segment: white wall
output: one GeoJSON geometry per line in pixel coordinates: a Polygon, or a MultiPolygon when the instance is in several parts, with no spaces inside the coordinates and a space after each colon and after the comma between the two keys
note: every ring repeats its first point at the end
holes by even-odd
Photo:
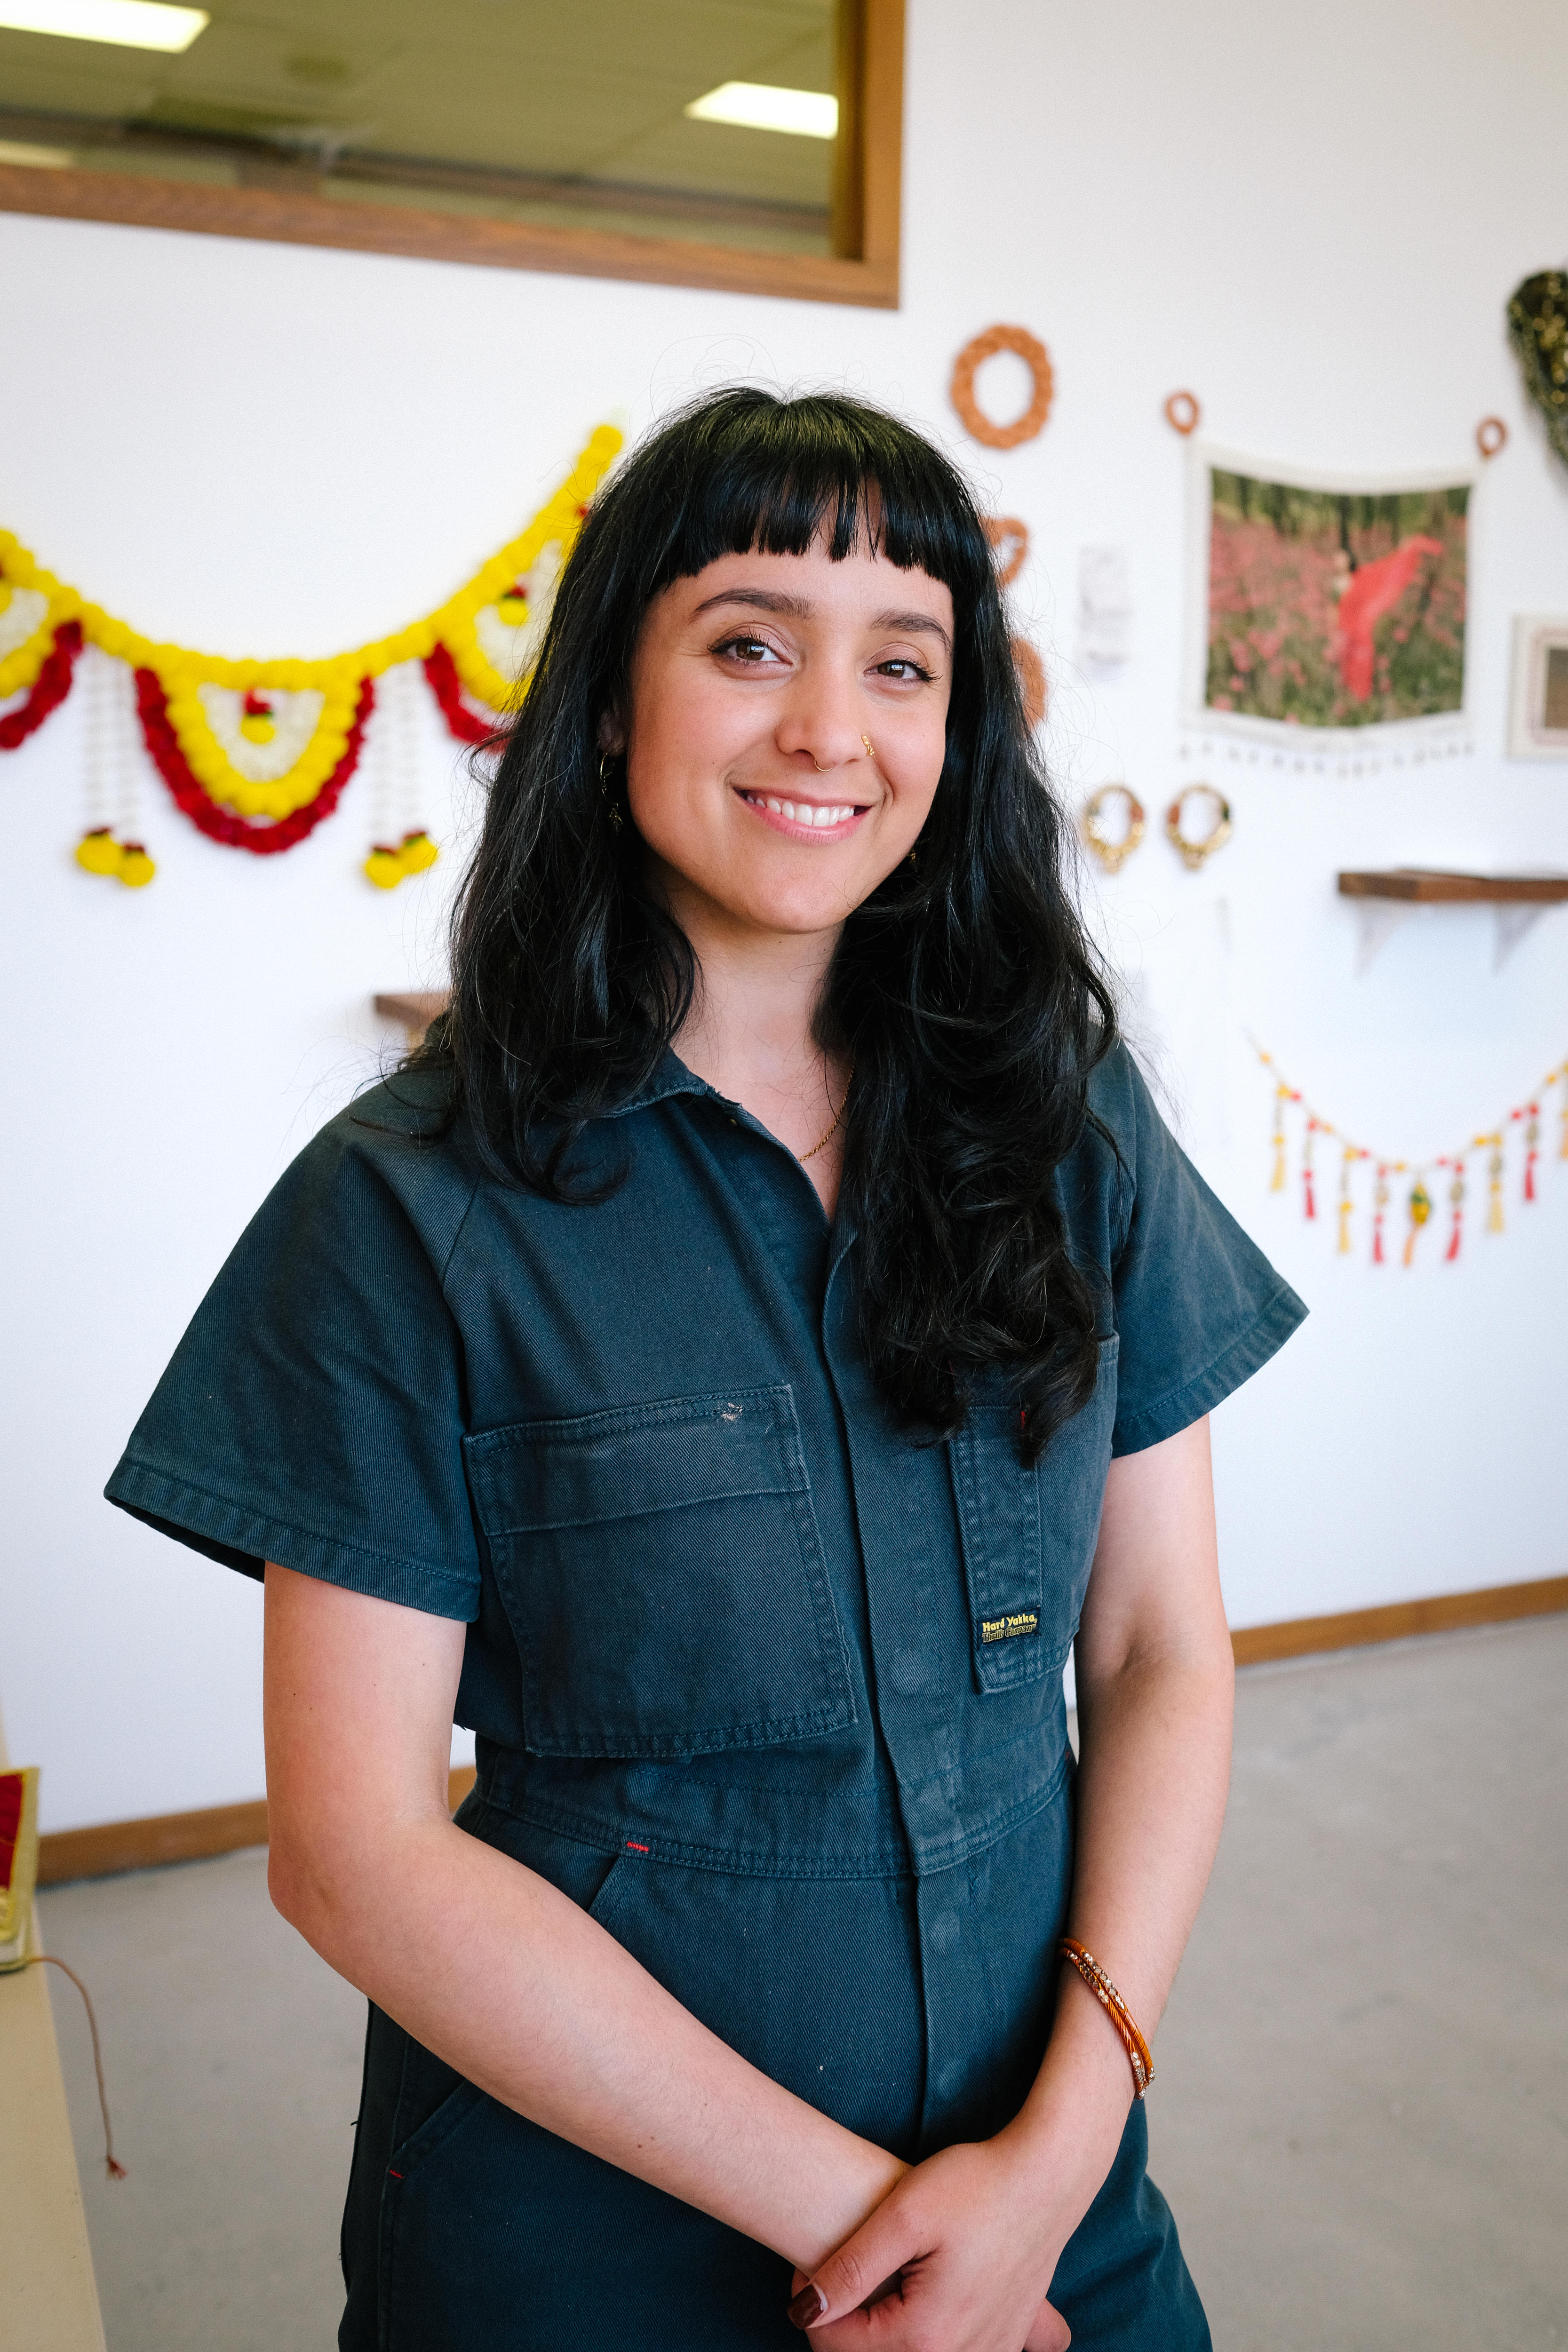
{"type": "MultiPolygon", "coordinates": [[[[1109,934],[1157,1029],[1201,1164],[1315,1308],[1308,1329],[1216,1423],[1227,1595],[1241,1624],[1563,1570],[1557,1419],[1568,1250],[1568,1171],[1546,1163],[1543,1202],[1452,1266],[1374,1274],[1266,1191],[1268,1089],[1237,1034],[1250,1024],[1327,1110],[1389,1149],[1428,1152],[1510,1104],[1567,1048],[1568,914],[1547,919],[1496,977],[1484,918],[1457,913],[1414,922],[1360,982],[1332,875],[1341,865],[1568,863],[1567,772],[1503,761],[1508,618],[1515,609],[1568,609],[1568,479],[1522,407],[1500,314],[1514,282],[1562,257],[1559,94],[1568,83],[1568,19],[1543,0],[1326,0],[1312,12],[1064,0],[910,0],[904,307],[892,315],[15,217],[0,219],[0,518],[48,564],[145,631],[225,652],[329,654],[428,610],[530,512],[595,422],[619,404],[639,423],[692,388],[742,373],[864,389],[933,427],[1036,534],[1021,610],[1055,664],[1058,772],[1074,793],[1125,772],[1152,808],[1184,775],[1177,715],[1184,456],[1159,407],[1177,384],[1199,392],[1213,432],[1260,456],[1359,468],[1464,464],[1480,415],[1502,414],[1514,437],[1483,483],[1471,636],[1479,686],[1474,754],[1411,775],[1330,782],[1243,761],[1215,771],[1237,806],[1235,843],[1196,880],[1156,838],[1103,893],[1109,934]],[[1044,436],[1001,456],[967,445],[944,400],[952,354],[994,319],[1023,320],[1051,346],[1059,395],[1044,436]],[[1111,688],[1071,677],[1077,549],[1109,541],[1131,551],[1137,657],[1111,688]]],[[[143,814],[162,871],[142,895],[84,878],[69,862],[81,813],[79,699],[1,766],[8,1059],[5,1566],[0,1598],[0,1684],[15,1752],[42,1760],[47,1828],[238,1800],[260,1791],[258,1591],[122,1518],[98,1494],[141,1404],[231,1240],[284,1162],[362,1079],[387,1037],[367,1013],[371,991],[437,974],[440,906],[456,862],[384,898],[360,881],[370,787],[276,867],[206,845],[147,776],[143,814]]],[[[431,728],[425,765],[431,820],[452,839],[455,752],[431,728]]]]}

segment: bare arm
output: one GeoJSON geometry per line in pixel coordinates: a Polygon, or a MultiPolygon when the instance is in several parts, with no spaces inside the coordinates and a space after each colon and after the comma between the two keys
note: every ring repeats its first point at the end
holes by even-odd
{"type": "Polygon", "coordinates": [[[266,1574],[266,1712],[270,1891],[276,1906],[328,1962],[447,2063],[508,2106],[809,2267],[853,2231],[906,2170],[899,2160],[839,2126],[761,2074],[701,2025],[571,1899],[533,1873],[454,1827],[446,1808],[450,1726],[465,1635],[462,1624],[357,1594],[268,1563],[266,1574]]]}
{"type": "MultiPolygon", "coordinates": [[[[1234,1672],[1217,1574],[1207,1421],[1111,1465],[1097,1554],[1076,1650],[1080,1740],[1077,1855],[1069,1929],[1104,1966],[1147,2037],[1161,2017],[1218,1846],[1228,1779],[1234,1672]]],[[[824,2304],[812,2330],[828,2347],[940,2347],[949,2352],[1055,2352],[1067,2335],[1044,2299],[1060,2253],[1113,2163],[1131,2098],[1131,2071],[1119,2035],[1080,1979],[1064,1964],[1061,1997],[1044,2063],[1017,2119],[988,2144],[948,2149],[910,2172],[862,2229],[813,2278],[824,2304]],[[901,2292],[865,2310],[855,2307],[894,2273],[902,2273],[901,2292]]]]}

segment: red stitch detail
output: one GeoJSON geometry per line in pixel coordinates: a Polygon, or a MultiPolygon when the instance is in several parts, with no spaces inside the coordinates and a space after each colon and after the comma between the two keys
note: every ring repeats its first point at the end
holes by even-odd
{"type": "Polygon", "coordinates": [[[405,2177],[402,2173],[393,2168],[389,2168],[389,2177],[401,2181],[405,2177]]]}
{"type": "Polygon", "coordinates": [[[626,1850],[647,1853],[650,1850],[647,1844],[627,1840],[626,1844],[626,1850]]]}

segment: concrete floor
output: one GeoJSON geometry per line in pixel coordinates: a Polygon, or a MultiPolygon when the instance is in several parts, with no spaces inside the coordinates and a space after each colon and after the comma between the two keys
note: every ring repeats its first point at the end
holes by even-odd
{"type": "MultiPolygon", "coordinates": [[[[1173,2204],[1221,2352],[1538,2352],[1568,2342],[1568,1617],[1243,1673],[1232,1805],[1215,1877],[1156,2048],[1152,2168],[1173,2204]]],[[[49,1891],[41,1906],[48,1945],[82,1970],[98,1997],[124,2184],[104,2182],[86,2030],[69,1986],[52,1986],[110,2352],[324,2352],[336,2339],[336,2229],[357,2098],[363,2005],[268,1909],[260,1853],[49,1891]]]]}

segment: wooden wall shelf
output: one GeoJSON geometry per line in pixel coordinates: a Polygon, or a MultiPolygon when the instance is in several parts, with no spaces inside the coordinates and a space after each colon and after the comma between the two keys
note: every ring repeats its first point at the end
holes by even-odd
{"type": "Polygon", "coordinates": [[[447,1008],[450,1001],[450,990],[377,992],[373,999],[375,1013],[402,1025],[406,1030],[410,1050],[419,1047],[431,1022],[447,1008]]]}
{"type": "Polygon", "coordinates": [[[1342,871],[1336,879],[1339,894],[1357,903],[1359,935],[1355,965],[1356,976],[1363,976],[1391,936],[1417,908],[1447,905],[1489,905],[1494,909],[1496,928],[1494,969],[1500,971],[1534,923],[1552,907],[1568,902],[1568,875],[1487,876],[1436,869],[1397,868],[1376,871],[1342,871]]]}
{"type": "Polygon", "coordinates": [[[1341,872],[1338,877],[1339,894],[1351,898],[1379,898],[1415,904],[1469,903],[1551,905],[1568,901],[1568,875],[1485,876],[1435,869],[1397,868],[1379,871],[1341,872]]]}

